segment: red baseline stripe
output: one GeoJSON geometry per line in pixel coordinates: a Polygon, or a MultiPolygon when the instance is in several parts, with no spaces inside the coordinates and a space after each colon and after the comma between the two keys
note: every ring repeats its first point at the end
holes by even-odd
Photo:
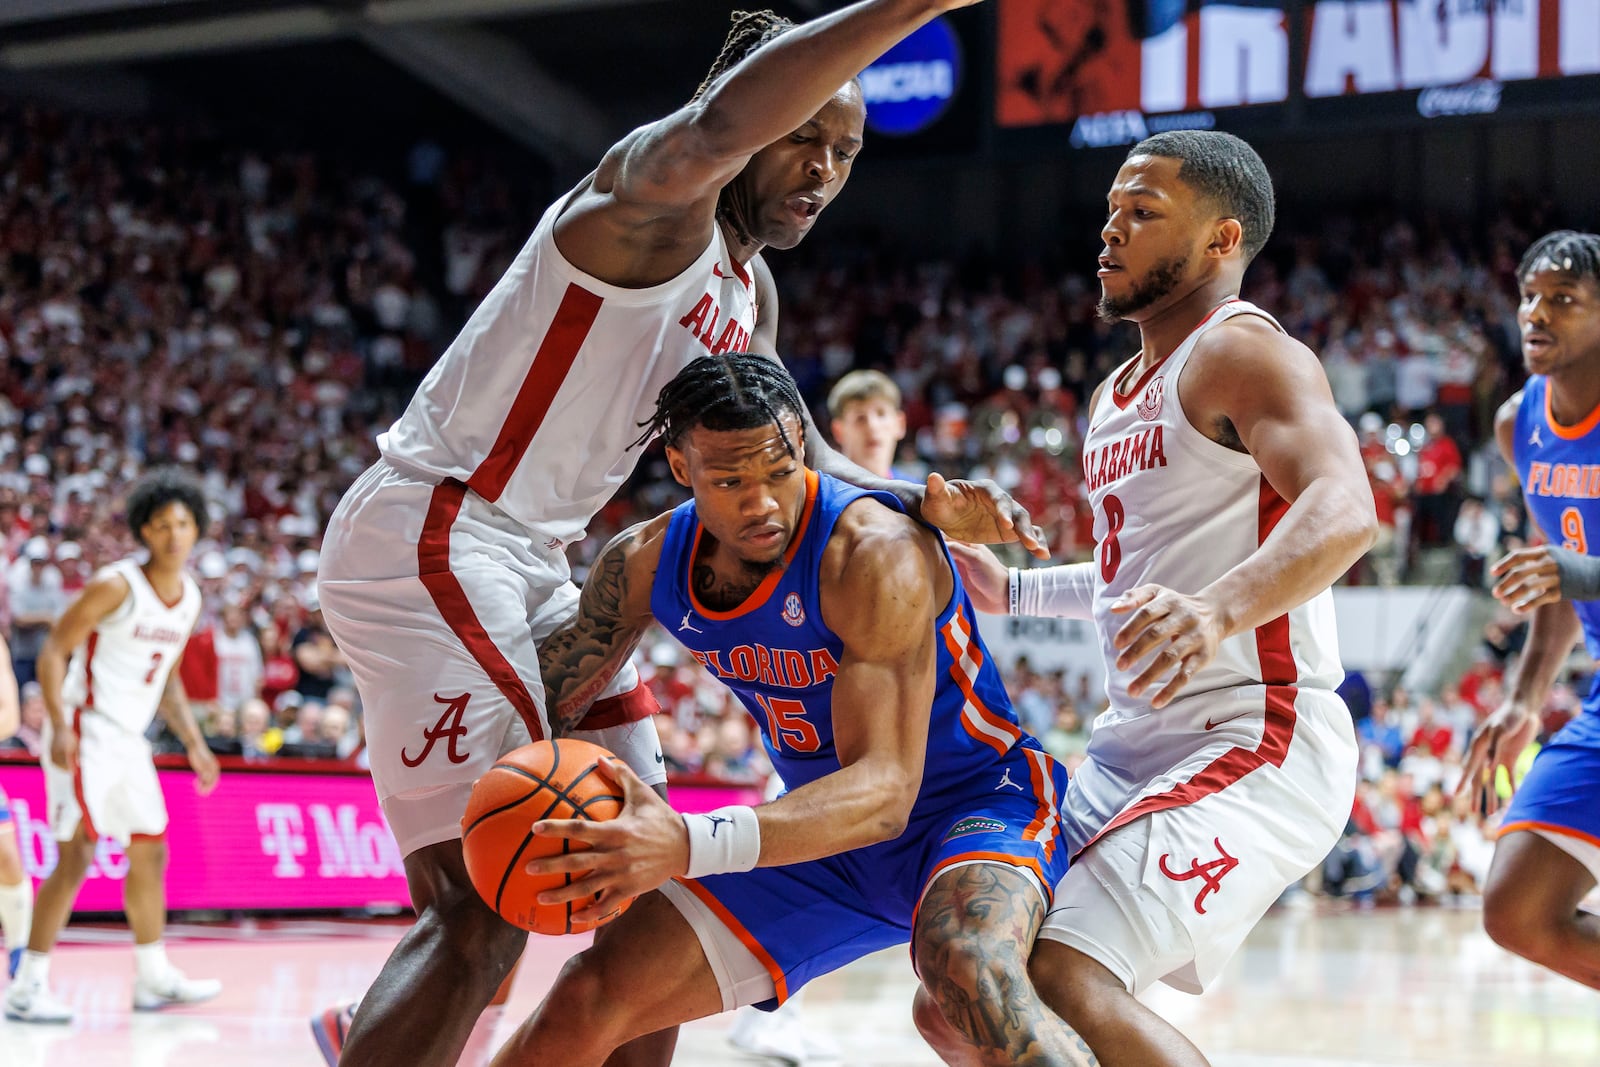
{"type": "Polygon", "coordinates": [[[418,544],[419,576],[443,618],[473,657],[522,718],[533,740],[542,740],[546,735],[538,707],[520,676],[494,643],[480,622],[459,580],[450,570],[449,534],[463,503],[467,485],[450,478],[435,488],[418,544]]]}
{"type": "Polygon", "coordinates": [[[603,298],[572,283],[567,289],[535,356],[533,363],[513,402],[494,444],[467,484],[478,495],[491,502],[498,500],[530,445],[597,317],[603,298]]]}

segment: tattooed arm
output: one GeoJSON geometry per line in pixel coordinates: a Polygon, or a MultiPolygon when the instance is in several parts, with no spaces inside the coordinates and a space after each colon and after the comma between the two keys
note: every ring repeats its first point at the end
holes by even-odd
{"type": "Polygon", "coordinates": [[[555,736],[567,736],[585,716],[591,705],[631,656],[652,620],[649,597],[671,513],[628,528],[611,541],[597,558],[584,585],[577,614],[548,637],[539,647],[540,669],[546,693],[549,720],[555,736]]]}

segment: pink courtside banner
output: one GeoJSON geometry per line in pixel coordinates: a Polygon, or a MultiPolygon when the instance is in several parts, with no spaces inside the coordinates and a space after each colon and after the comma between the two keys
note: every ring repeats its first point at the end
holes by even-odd
{"type": "MultiPolygon", "coordinates": [[[[387,908],[409,904],[401,858],[366,775],[346,773],[283,773],[227,768],[211,796],[199,797],[191,772],[163,769],[160,774],[169,811],[168,905],[171,910],[293,910],[387,908]]],[[[42,771],[34,764],[0,762],[0,786],[9,796],[26,868],[36,880],[53,870],[58,852],[47,825],[42,771]]],[[[115,843],[103,840],[76,906],[76,912],[119,912],[127,858],[115,843]]],[[[694,784],[672,786],[673,803],[682,811],[704,811],[728,804],[761,802],[758,788],[694,784]]]]}

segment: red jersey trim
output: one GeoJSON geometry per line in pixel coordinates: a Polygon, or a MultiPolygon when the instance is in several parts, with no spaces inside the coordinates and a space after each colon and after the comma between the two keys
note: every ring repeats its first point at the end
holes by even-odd
{"type": "Polygon", "coordinates": [[[1144,370],[1126,393],[1121,392],[1118,387],[1118,382],[1127,372],[1129,366],[1141,357],[1137,356],[1118,370],[1111,380],[1111,397],[1118,409],[1125,409],[1145,388],[1153,377],[1175,353],[1209,322],[1221,309],[1232,303],[1238,302],[1238,298],[1231,298],[1215,306],[1189,333],[1177,347],[1157,362],[1144,370]]]}
{"type": "Polygon", "coordinates": [[[487,501],[494,502],[501,496],[535,436],[596,320],[604,298],[570,283],[491,449],[467,482],[468,487],[487,501]]]}
{"type": "Polygon", "coordinates": [[[80,813],[80,820],[85,832],[86,839],[92,843],[98,841],[100,835],[95,826],[87,803],[83,779],[82,737],[81,720],[84,708],[75,708],[72,726],[72,730],[79,743],[79,753],[73,773],[73,786],[75,799],[80,813]]]}
{"type": "MultiPolygon", "coordinates": [[[[1194,803],[1227,788],[1262,766],[1281,767],[1288,754],[1296,727],[1297,670],[1292,651],[1289,618],[1286,613],[1257,628],[1255,634],[1265,693],[1265,721],[1262,739],[1253,751],[1234,745],[1187,781],[1166,792],[1147,797],[1125,808],[1083,848],[1086,849],[1108,834],[1145,815],[1194,803]]],[[[1258,543],[1264,542],[1290,507],[1263,476],[1260,480],[1258,507],[1258,543]]]]}
{"type": "Polygon", "coordinates": [[[819,498],[819,479],[816,470],[806,469],[806,497],[802,507],[800,522],[784,554],[783,566],[772,571],[741,605],[729,611],[717,611],[706,608],[699,601],[693,589],[693,569],[704,529],[697,520],[688,561],[689,576],[686,584],[691,604],[697,613],[712,621],[726,621],[743,616],[763,606],[781,581],[798,552],[807,532],[819,498]]]}
{"type": "Polygon", "coordinates": [[[540,710],[524,682],[481,624],[458,578],[451,572],[449,535],[464,500],[468,487],[454,478],[437,485],[433,493],[418,544],[419,577],[447,625],[523,720],[533,741],[543,740],[546,735],[540,710]]]}
{"type": "Polygon", "coordinates": [[[642,682],[628,692],[596,700],[586,715],[578,724],[577,730],[600,730],[638,722],[651,717],[662,710],[659,701],[646,684],[642,682]]]}

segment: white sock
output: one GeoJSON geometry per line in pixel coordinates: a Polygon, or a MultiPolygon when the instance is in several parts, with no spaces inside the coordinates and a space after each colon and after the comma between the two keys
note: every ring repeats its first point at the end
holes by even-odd
{"type": "Polygon", "coordinates": [[[31,882],[25,878],[22,882],[12,886],[0,885],[0,929],[4,934],[4,946],[8,952],[25,946],[29,936],[31,924],[33,898],[31,882]]]}
{"type": "Polygon", "coordinates": [[[142,980],[153,981],[165,976],[171,968],[165,951],[164,942],[158,941],[147,944],[135,944],[134,951],[137,977],[142,980]]]}
{"type": "Polygon", "coordinates": [[[19,986],[31,985],[41,987],[48,986],[50,956],[46,953],[38,953],[30,950],[23,953],[15,980],[19,986]]]}

